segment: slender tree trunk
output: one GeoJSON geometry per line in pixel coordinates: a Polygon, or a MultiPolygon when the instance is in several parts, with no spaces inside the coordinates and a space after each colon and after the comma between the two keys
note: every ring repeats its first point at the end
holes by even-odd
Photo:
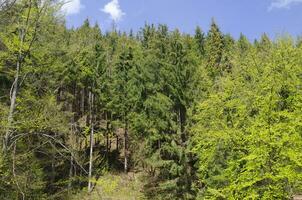
{"type": "Polygon", "coordinates": [[[106,132],[106,151],[107,157],[109,154],[109,134],[110,133],[106,132]]]}
{"type": "Polygon", "coordinates": [[[81,91],[81,116],[84,116],[85,112],[85,88],[82,88],[81,91]]]}
{"type": "Polygon", "coordinates": [[[15,78],[11,88],[10,97],[10,107],[8,117],[8,121],[6,133],[4,138],[3,149],[5,152],[6,150],[9,142],[9,138],[11,134],[11,128],[13,121],[13,116],[15,109],[16,105],[16,101],[18,90],[20,72],[23,59],[22,51],[26,33],[24,29],[22,29],[20,35],[20,46],[17,60],[16,67],[15,78]]]}
{"type": "Polygon", "coordinates": [[[116,136],[116,150],[118,153],[119,149],[119,138],[117,134],[116,136]]]}
{"type": "Polygon", "coordinates": [[[17,145],[15,141],[14,145],[12,159],[12,170],[14,178],[14,180],[18,189],[20,192],[22,196],[22,200],[25,200],[25,194],[22,190],[17,179],[16,172],[15,173],[16,161],[16,145],[17,145]]]}
{"type": "Polygon", "coordinates": [[[93,115],[93,93],[91,92],[89,92],[90,106],[89,108],[90,112],[90,125],[91,129],[90,134],[90,150],[89,167],[88,184],[88,192],[91,192],[92,190],[92,181],[91,183],[92,173],[93,157],[93,153],[94,137],[94,132],[93,115]]]}
{"type": "Polygon", "coordinates": [[[54,149],[50,150],[52,151],[51,154],[52,152],[51,167],[51,182],[50,180],[52,186],[55,181],[55,150],[54,149]]]}
{"type": "MultiPolygon", "coordinates": [[[[70,145],[72,149],[70,156],[70,161],[69,176],[68,191],[70,191],[72,186],[73,172],[74,163],[73,162],[73,145],[74,129],[74,116],[73,114],[71,121],[71,128],[70,139],[69,137],[70,141],[70,145]]],[[[71,111],[72,109],[72,104],[71,106],[71,111]]]]}
{"type": "Polygon", "coordinates": [[[13,116],[16,104],[17,92],[18,92],[19,76],[21,65],[22,59],[20,54],[17,63],[16,70],[15,79],[12,86],[12,92],[10,96],[10,106],[8,118],[8,125],[7,130],[5,135],[3,147],[4,151],[6,151],[8,145],[10,134],[11,136],[11,128],[13,121],[13,116]]]}
{"type": "Polygon", "coordinates": [[[179,126],[181,137],[182,142],[181,140],[181,142],[183,146],[185,145],[187,138],[185,130],[186,118],[186,110],[185,106],[180,106],[179,111],[179,126]]]}
{"type": "Polygon", "coordinates": [[[106,154],[108,160],[109,150],[109,126],[108,117],[108,113],[107,111],[105,115],[106,119],[106,154]]]}
{"type": "Polygon", "coordinates": [[[73,157],[71,153],[70,158],[70,163],[69,176],[68,191],[70,191],[72,187],[72,183],[73,173],[73,157]]]}
{"type": "Polygon", "coordinates": [[[127,121],[125,121],[125,125],[124,129],[125,127],[124,134],[124,172],[127,173],[128,171],[128,125],[127,121]]]}

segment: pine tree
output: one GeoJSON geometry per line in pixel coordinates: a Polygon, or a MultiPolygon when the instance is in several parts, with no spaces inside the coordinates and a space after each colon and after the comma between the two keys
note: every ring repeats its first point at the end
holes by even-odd
{"type": "Polygon", "coordinates": [[[195,28],[195,33],[194,37],[196,41],[197,47],[198,50],[202,58],[205,54],[205,35],[199,26],[197,26],[196,30],[195,28]]]}
{"type": "Polygon", "coordinates": [[[221,65],[221,63],[223,55],[224,47],[223,40],[223,36],[218,26],[215,22],[216,21],[212,20],[212,23],[206,39],[206,44],[205,48],[206,52],[207,60],[206,64],[209,69],[211,77],[215,77],[217,75],[222,73],[223,69],[221,65]]]}

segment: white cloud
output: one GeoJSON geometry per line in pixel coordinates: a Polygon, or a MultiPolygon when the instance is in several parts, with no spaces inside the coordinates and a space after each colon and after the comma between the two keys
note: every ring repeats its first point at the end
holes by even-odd
{"type": "Polygon", "coordinates": [[[82,7],[83,9],[83,5],[82,5],[80,0],[63,0],[63,4],[64,3],[61,9],[62,9],[62,10],[66,15],[70,15],[79,13],[81,9],[82,7]]]}
{"type": "Polygon", "coordinates": [[[122,17],[126,14],[121,10],[118,0],[112,0],[112,1],[106,4],[101,10],[102,11],[105,13],[109,14],[111,19],[115,21],[116,22],[122,19],[122,17]]]}
{"type": "Polygon", "coordinates": [[[294,4],[302,3],[302,0],[274,0],[271,4],[269,8],[268,9],[269,11],[275,8],[280,8],[278,9],[284,8],[288,8],[286,9],[290,8],[291,5],[294,4]]]}

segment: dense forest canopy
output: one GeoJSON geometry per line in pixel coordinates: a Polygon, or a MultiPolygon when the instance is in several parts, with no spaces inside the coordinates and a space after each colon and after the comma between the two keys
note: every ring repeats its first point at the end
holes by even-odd
{"type": "Polygon", "coordinates": [[[288,199],[302,193],[302,44],[300,40],[287,35],[272,40],[265,34],[258,40],[251,42],[242,34],[239,39],[234,39],[231,35],[222,33],[213,19],[207,34],[198,26],[194,34],[185,34],[176,29],[171,31],[166,25],[147,24],[136,33],[125,33],[115,29],[104,33],[97,24],[92,26],[87,19],[80,28],[67,29],[60,8],[61,2],[48,0],[20,0],[16,1],[0,1],[0,131],[1,141],[0,164],[0,199],[75,199],[78,193],[90,194],[98,187],[99,179],[110,173],[120,174],[141,173],[142,199],[288,199]]]}

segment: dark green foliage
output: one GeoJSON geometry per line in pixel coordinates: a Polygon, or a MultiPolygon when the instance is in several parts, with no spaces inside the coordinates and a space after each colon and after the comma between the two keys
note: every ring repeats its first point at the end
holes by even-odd
{"type": "Polygon", "coordinates": [[[205,54],[205,42],[206,40],[205,35],[199,26],[198,26],[195,31],[195,35],[194,38],[195,38],[198,50],[201,56],[204,56],[205,54]]]}

